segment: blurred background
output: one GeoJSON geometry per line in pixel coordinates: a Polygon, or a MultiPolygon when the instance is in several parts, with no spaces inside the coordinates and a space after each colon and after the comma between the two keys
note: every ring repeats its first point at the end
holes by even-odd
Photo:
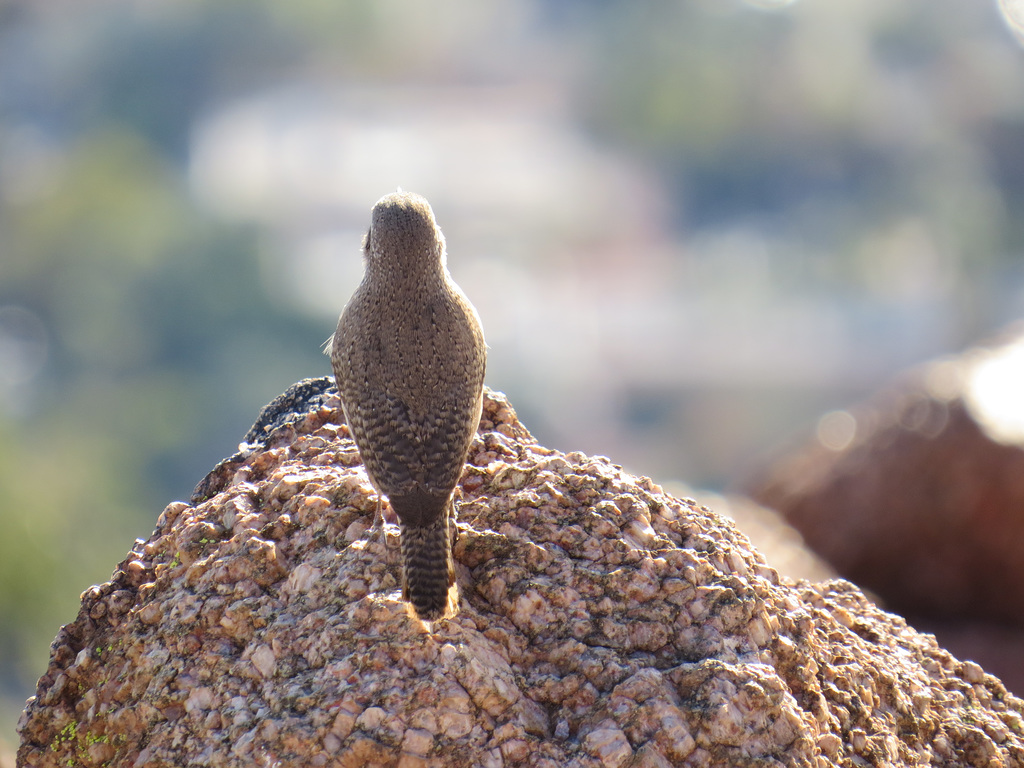
{"type": "Polygon", "coordinates": [[[480,310],[490,346],[488,384],[508,394],[527,427],[549,447],[607,455],[636,473],[707,489],[725,488],[775,445],[870,392],[908,365],[954,351],[1024,315],[1024,56],[1019,41],[1024,2],[964,0],[645,0],[625,4],[576,0],[435,0],[431,3],[307,0],[51,0],[45,3],[0,0],[0,707],[0,739],[13,746],[16,717],[46,665],[49,641],[76,614],[79,592],[106,579],[137,536],[146,538],[165,503],[186,497],[214,462],[232,453],[261,406],[297,379],[330,373],[320,349],[361,275],[359,247],[373,202],[398,186],[427,196],[448,239],[451,272],[480,310]]]}

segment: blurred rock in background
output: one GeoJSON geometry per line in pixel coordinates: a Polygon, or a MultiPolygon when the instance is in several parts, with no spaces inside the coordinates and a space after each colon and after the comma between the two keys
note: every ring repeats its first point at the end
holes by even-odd
{"type": "Polygon", "coordinates": [[[861,406],[822,416],[815,437],[767,466],[748,486],[753,499],[780,512],[803,536],[810,547],[843,576],[875,592],[889,609],[906,616],[915,626],[936,633],[942,644],[960,655],[977,660],[1018,692],[1024,692],[1024,327],[1017,326],[989,344],[915,368],[861,406]]]}

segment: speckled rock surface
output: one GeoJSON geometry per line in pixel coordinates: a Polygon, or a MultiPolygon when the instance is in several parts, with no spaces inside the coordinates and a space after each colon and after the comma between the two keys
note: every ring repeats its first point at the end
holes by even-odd
{"type": "Polygon", "coordinates": [[[51,662],[20,722],[19,766],[571,766],[606,767],[707,766],[1018,765],[1024,757],[1022,704],[977,665],[958,661],[897,617],[881,612],[846,582],[787,584],[730,523],[696,504],[668,496],[649,480],[628,475],[605,459],[554,452],[533,442],[502,396],[490,393],[463,483],[456,557],[462,600],[460,615],[429,630],[408,616],[398,594],[397,541],[392,529],[369,531],[377,501],[330,400],[298,421],[277,427],[261,447],[225,462],[203,483],[195,504],[173,503],[165,509],[150,540],[138,543],[107,583],[86,591],[78,619],[61,630],[52,647],[51,662]]]}
{"type": "Polygon", "coordinates": [[[725,495],[694,489],[674,482],[666,487],[667,491],[678,498],[694,499],[699,505],[708,507],[718,514],[732,521],[750,540],[753,545],[764,557],[767,563],[785,577],[795,580],[822,582],[839,577],[834,568],[809,548],[798,531],[787,523],[777,511],[761,506],[744,496],[732,494],[725,495]]]}

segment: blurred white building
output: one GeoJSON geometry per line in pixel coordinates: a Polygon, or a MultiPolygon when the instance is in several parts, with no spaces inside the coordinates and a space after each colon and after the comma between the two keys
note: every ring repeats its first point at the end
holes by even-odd
{"type": "Polygon", "coordinates": [[[328,91],[309,86],[265,93],[210,114],[194,128],[190,174],[197,198],[220,216],[256,222],[268,235],[262,264],[270,292],[323,318],[325,338],[363,272],[358,250],[373,202],[398,186],[429,198],[448,241],[450,270],[480,310],[490,347],[488,383],[509,393],[530,428],[555,447],[607,454],[639,471],[666,476],[727,478],[738,462],[777,433],[815,420],[820,405],[868,385],[901,363],[900,334],[857,339],[856,309],[823,294],[779,293],[775,277],[785,244],[743,221],[728,229],[687,233],[673,232],[669,199],[657,172],[595,144],[572,125],[552,88],[350,88],[328,91]]]}

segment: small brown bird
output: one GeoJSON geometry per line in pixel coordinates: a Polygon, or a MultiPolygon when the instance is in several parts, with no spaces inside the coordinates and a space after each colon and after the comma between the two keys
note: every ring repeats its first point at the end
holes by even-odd
{"type": "Polygon", "coordinates": [[[365,271],[363,280],[341,314],[330,357],[347,422],[373,485],[388,499],[400,522],[403,565],[403,596],[421,620],[432,621],[454,615],[458,602],[449,526],[455,522],[453,491],[460,477],[481,415],[486,349],[478,313],[447,271],[445,241],[428,203],[422,196],[398,191],[376,202],[364,243],[365,271]]]}

